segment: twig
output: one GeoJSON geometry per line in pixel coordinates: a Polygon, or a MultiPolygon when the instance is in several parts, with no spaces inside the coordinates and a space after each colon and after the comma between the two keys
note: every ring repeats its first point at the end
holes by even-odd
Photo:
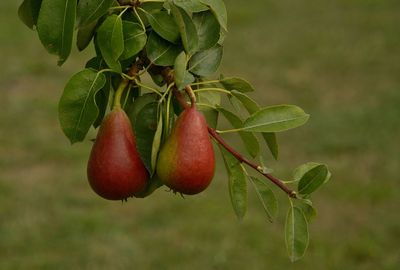
{"type": "MultiPolygon", "coordinates": [[[[286,193],[289,197],[293,198],[297,198],[297,193],[289,188],[285,183],[272,175],[268,173],[264,173],[261,166],[256,164],[242,156],[242,155],[226,143],[222,138],[214,129],[208,126],[208,132],[215,140],[235,157],[239,162],[244,163],[254,169],[273,183],[286,193]]],[[[175,87],[173,87],[173,93],[180,106],[184,108],[190,108],[186,100],[181,91],[180,91],[175,87]]],[[[169,84],[174,82],[174,79],[172,69],[167,67],[160,70],[160,73],[163,77],[165,81],[169,84]]],[[[191,97],[189,93],[187,94],[191,97]]],[[[185,87],[186,92],[187,91],[185,87]]]]}

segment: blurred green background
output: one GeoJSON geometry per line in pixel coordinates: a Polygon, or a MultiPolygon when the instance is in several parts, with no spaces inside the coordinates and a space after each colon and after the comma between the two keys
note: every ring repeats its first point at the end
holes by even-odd
{"type": "MultiPolygon", "coordinates": [[[[132,199],[124,204],[102,200],[91,191],[86,179],[86,164],[91,144],[87,142],[71,146],[60,130],[57,118],[57,104],[64,85],[70,76],[82,68],[92,51],[73,55],[61,69],[56,66],[56,58],[48,55],[42,47],[35,32],[30,31],[17,19],[16,11],[20,1],[2,0],[0,4],[0,49],[1,55],[0,94],[0,269],[400,269],[399,165],[400,135],[400,1],[396,0],[278,0],[226,1],[229,14],[230,31],[226,42],[222,73],[248,78],[258,90],[253,95],[263,105],[286,103],[299,105],[313,116],[306,126],[279,136],[281,151],[280,162],[268,161],[278,176],[288,179],[293,168],[308,161],[327,162],[333,174],[331,181],[312,197],[319,213],[310,227],[311,242],[305,258],[294,264],[290,263],[285,251],[283,225],[288,201],[276,188],[280,201],[280,217],[274,224],[269,224],[251,187],[249,197],[249,211],[244,221],[238,222],[231,208],[223,166],[218,163],[218,172],[210,188],[199,196],[182,198],[162,189],[146,200],[132,199]]],[[[234,138],[227,137],[240,149],[242,144],[234,138]]]]}

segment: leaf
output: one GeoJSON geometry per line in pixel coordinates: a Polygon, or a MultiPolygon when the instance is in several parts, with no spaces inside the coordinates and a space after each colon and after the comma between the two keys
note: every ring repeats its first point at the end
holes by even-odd
{"type": "Polygon", "coordinates": [[[193,22],[196,28],[198,37],[198,50],[200,51],[212,48],[217,44],[220,37],[220,26],[214,15],[213,15],[211,11],[206,11],[202,12],[193,14],[193,22]]]}
{"type": "MultiPolygon", "coordinates": [[[[239,100],[250,114],[252,114],[258,111],[260,107],[259,106],[256,102],[245,94],[235,90],[232,90],[231,92],[233,96],[239,100]]],[[[274,158],[278,160],[278,155],[279,151],[277,142],[276,135],[275,133],[267,133],[263,132],[262,136],[274,158]]]]}
{"type": "Polygon", "coordinates": [[[325,181],[328,175],[328,169],[326,165],[321,164],[313,168],[304,174],[300,180],[298,186],[298,192],[301,194],[310,194],[320,187],[325,181]]]}
{"type": "Polygon", "coordinates": [[[252,182],[255,189],[258,197],[267,215],[270,222],[273,222],[273,219],[275,219],[277,215],[278,211],[278,202],[273,192],[265,182],[255,177],[250,177],[251,181],[252,182]]]}
{"type": "MultiPolygon", "coordinates": [[[[301,179],[304,175],[306,173],[312,169],[320,165],[324,165],[323,164],[314,162],[310,162],[303,164],[296,168],[293,173],[293,181],[300,181],[301,179]]],[[[328,170],[328,173],[323,183],[325,183],[330,180],[331,174],[328,170]]]]}
{"type": "Polygon", "coordinates": [[[97,43],[104,59],[108,66],[116,72],[121,73],[122,71],[120,63],[119,64],[118,59],[124,51],[124,39],[123,34],[122,21],[120,17],[114,14],[110,16],[102,23],[97,32],[97,43]]]}
{"type": "Polygon", "coordinates": [[[237,216],[239,220],[243,219],[246,213],[247,209],[247,187],[246,176],[242,166],[231,154],[224,149],[225,148],[220,147],[221,152],[223,156],[225,165],[228,173],[229,179],[229,191],[232,205],[237,216]]]}
{"type": "Polygon", "coordinates": [[[276,134],[272,132],[263,132],[262,135],[271,153],[275,160],[277,160],[279,155],[279,148],[278,146],[276,134]]]}
{"type": "Polygon", "coordinates": [[[201,12],[202,11],[208,10],[208,7],[201,3],[200,0],[173,0],[173,2],[175,5],[180,7],[187,11],[189,13],[201,12]]]}
{"type": "Polygon", "coordinates": [[[255,90],[254,89],[252,85],[247,81],[241,78],[235,77],[226,77],[224,78],[223,78],[219,81],[223,86],[226,90],[233,91],[231,90],[236,90],[243,93],[247,92],[251,92],[255,90]]]}
{"type": "Polygon", "coordinates": [[[298,201],[301,203],[299,205],[304,214],[304,215],[306,218],[308,223],[310,223],[315,216],[317,215],[317,211],[316,210],[313,206],[311,201],[309,200],[303,199],[298,201]]]}
{"type": "Polygon", "coordinates": [[[170,42],[175,43],[179,40],[180,34],[178,27],[174,19],[168,12],[163,10],[162,12],[161,10],[153,13],[150,13],[145,11],[146,16],[153,30],[160,36],[166,40],[170,42]]]}
{"type": "Polygon", "coordinates": [[[186,85],[184,84],[185,82],[185,76],[187,72],[186,68],[187,66],[187,56],[185,52],[183,50],[177,57],[175,61],[174,67],[174,71],[175,83],[178,89],[179,90],[183,89],[186,85]]]}
{"type": "Polygon", "coordinates": [[[111,86],[111,80],[109,76],[107,76],[105,86],[101,89],[99,90],[95,96],[95,101],[96,105],[99,110],[99,113],[94,123],[93,122],[93,127],[96,128],[100,126],[104,117],[106,113],[109,101],[111,86]]]}
{"type": "Polygon", "coordinates": [[[308,246],[309,239],[308,226],[307,221],[301,209],[297,207],[290,207],[286,218],[285,231],[285,237],[288,254],[292,262],[296,261],[303,257],[308,246]]]}
{"type": "Polygon", "coordinates": [[[243,126],[243,130],[247,131],[262,132],[279,132],[287,130],[298,127],[302,125],[308,121],[309,115],[305,113],[302,109],[296,106],[292,105],[277,105],[263,108],[250,116],[250,117],[246,119],[243,126]]]}
{"type": "Polygon", "coordinates": [[[141,51],[145,46],[146,45],[147,37],[146,33],[142,28],[140,24],[127,21],[123,21],[123,28],[124,46],[124,50],[121,56],[120,57],[121,61],[129,58],[135,55],[141,51]]]}
{"type": "Polygon", "coordinates": [[[203,106],[199,104],[197,104],[198,108],[203,114],[205,117],[208,124],[211,128],[216,128],[218,120],[218,112],[215,108],[211,108],[221,104],[221,96],[218,92],[214,92],[208,91],[206,92],[201,92],[197,93],[197,99],[199,103],[202,103],[210,105],[211,107],[207,106],[203,106]]]}
{"type": "Polygon", "coordinates": [[[245,94],[236,90],[232,90],[231,93],[234,98],[238,99],[245,108],[249,113],[250,114],[252,114],[258,111],[260,108],[256,101],[255,101],[245,94]]]}
{"type": "MultiPolygon", "coordinates": [[[[240,132],[241,131],[238,132],[245,146],[247,151],[253,158],[257,156],[259,153],[259,144],[257,138],[255,137],[253,133],[245,132],[240,132]]],[[[241,119],[238,116],[231,112],[221,107],[217,107],[217,110],[224,115],[224,116],[231,124],[234,128],[241,128],[243,124],[241,119]]]]}
{"type": "Polygon", "coordinates": [[[200,2],[210,7],[211,10],[214,14],[222,28],[226,31],[227,31],[227,13],[225,5],[223,1],[224,0],[200,0],[200,2]]]}
{"type": "Polygon", "coordinates": [[[115,0],[80,0],[77,7],[77,24],[79,28],[84,27],[96,21],[102,16],[107,13],[107,12],[112,5],[114,1],[115,0]]]}
{"type": "Polygon", "coordinates": [[[152,144],[151,157],[151,164],[152,172],[153,174],[156,167],[156,164],[159,150],[161,142],[163,127],[163,120],[162,113],[160,113],[160,115],[158,119],[157,129],[156,130],[152,144]]]}
{"type": "Polygon", "coordinates": [[[18,15],[22,22],[27,26],[32,29],[37,23],[37,21],[42,0],[24,0],[22,4],[20,6],[18,10],[18,15]]]}
{"type": "MultiPolygon", "coordinates": [[[[152,176],[154,170],[152,164],[153,160],[152,155],[153,140],[157,129],[157,114],[158,102],[151,102],[143,106],[138,113],[133,123],[136,139],[137,149],[144,164],[146,168],[152,176]]],[[[132,122],[132,115],[128,114],[132,122]]],[[[134,106],[136,102],[135,99],[134,106]]]]}
{"type": "Polygon", "coordinates": [[[216,72],[220,64],[222,58],[223,50],[221,46],[218,45],[210,49],[203,51],[197,53],[192,56],[189,62],[189,71],[197,75],[202,76],[207,76],[211,75],[216,72]]]}
{"type": "Polygon", "coordinates": [[[93,69],[97,71],[99,71],[104,68],[105,64],[104,60],[100,57],[97,56],[92,58],[86,63],[85,68],[89,68],[93,69]]]}
{"type": "Polygon", "coordinates": [[[172,44],[158,36],[155,32],[152,32],[149,37],[147,42],[146,49],[147,55],[150,61],[156,65],[163,66],[170,66],[174,65],[176,57],[181,53],[182,49],[180,46],[172,44]]]}
{"type": "Polygon", "coordinates": [[[70,79],[65,88],[59,103],[59,118],[62,129],[64,133],[69,139],[73,143],[80,141],[84,139],[90,127],[95,121],[99,113],[99,110],[96,105],[95,100],[95,96],[98,91],[103,88],[106,82],[106,76],[102,73],[98,73],[95,71],[90,69],[86,69],[76,74],[70,79]]]}
{"type": "Polygon", "coordinates": [[[182,9],[174,5],[171,5],[171,11],[179,30],[183,46],[188,55],[191,55],[197,51],[198,44],[198,40],[197,31],[195,26],[190,16],[182,9]]]}
{"type": "Polygon", "coordinates": [[[59,59],[57,64],[61,66],[66,60],[70,54],[72,44],[76,10],[77,0],[43,0],[41,6],[37,24],[37,29],[39,37],[46,50],[51,54],[58,55],[59,59]]]}
{"type": "Polygon", "coordinates": [[[79,51],[83,51],[90,43],[94,35],[97,24],[97,21],[95,21],[88,25],[79,29],[78,31],[77,38],[77,47],[79,51]]]}

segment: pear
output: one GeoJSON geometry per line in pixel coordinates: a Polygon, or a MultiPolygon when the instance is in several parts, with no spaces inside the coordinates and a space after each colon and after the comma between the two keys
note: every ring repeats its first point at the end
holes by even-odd
{"type": "Polygon", "coordinates": [[[211,140],[208,134],[207,125],[206,121],[203,115],[193,106],[184,110],[178,118],[172,130],[170,135],[161,149],[159,153],[156,169],[158,175],[164,184],[176,192],[184,194],[191,195],[199,193],[206,189],[210,183],[213,177],[215,168],[215,158],[211,140]]]}
{"type": "Polygon", "coordinates": [[[106,199],[113,200],[123,200],[141,192],[145,189],[149,176],[147,171],[136,149],[136,145],[135,138],[130,121],[125,112],[117,106],[103,121],[98,132],[96,139],[91,151],[87,169],[87,174],[89,182],[92,188],[97,194],[106,199]]]}

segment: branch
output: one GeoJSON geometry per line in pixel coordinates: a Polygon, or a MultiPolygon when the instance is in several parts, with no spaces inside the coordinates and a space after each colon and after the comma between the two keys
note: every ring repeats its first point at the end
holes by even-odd
{"type": "MultiPolygon", "coordinates": [[[[277,178],[270,174],[263,172],[260,165],[258,165],[249,160],[244,157],[238,152],[226,143],[222,138],[215,130],[208,126],[208,131],[211,136],[222,146],[236,158],[240,163],[244,163],[254,169],[273,183],[286,193],[289,197],[293,198],[297,198],[297,193],[293,190],[290,189],[287,185],[277,178]]],[[[165,81],[169,84],[174,83],[174,79],[173,70],[169,67],[161,68],[157,66],[153,66],[153,70],[157,70],[163,77],[165,81]]],[[[177,100],[181,107],[186,108],[190,108],[186,100],[181,91],[178,90],[176,86],[173,86],[172,92],[177,100]]],[[[185,90],[191,99],[193,105],[193,98],[191,94],[189,94],[193,92],[189,86],[185,88],[185,90]]],[[[146,62],[146,58],[144,61],[146,62]]]]}

